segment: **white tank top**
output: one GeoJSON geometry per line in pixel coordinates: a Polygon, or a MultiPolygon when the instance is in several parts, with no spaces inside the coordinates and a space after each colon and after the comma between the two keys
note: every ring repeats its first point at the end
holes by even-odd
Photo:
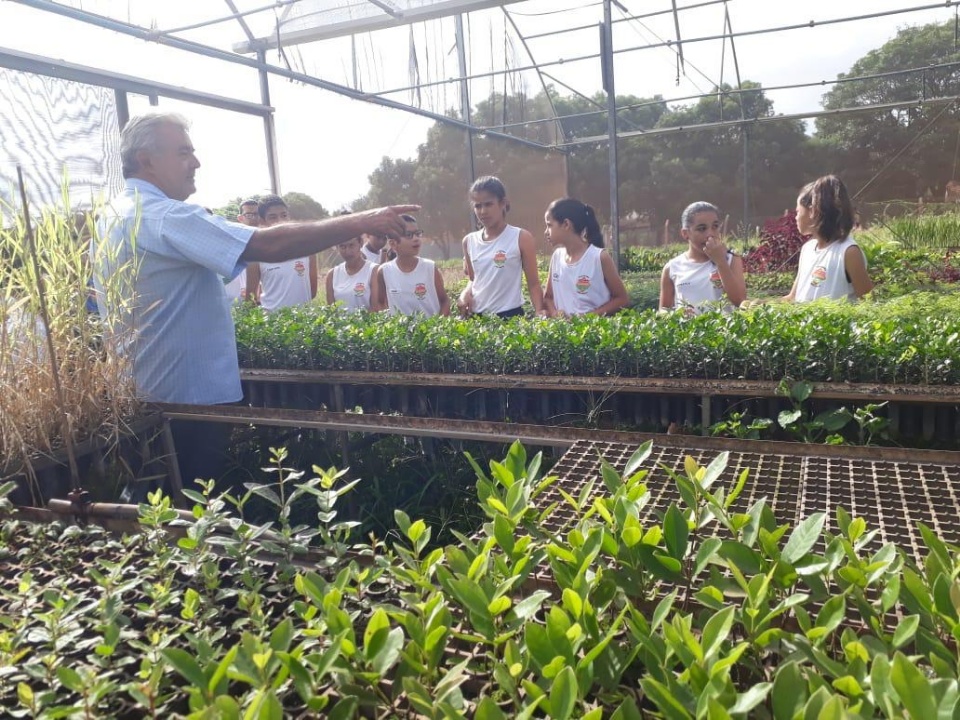
{"type": "Polygon", "coordinates": [[[523,300],[521,288],[522,284],[522,262],[519,243],[520,229],[508,224],[496,239],[489,241],[483,240],[483,229],[466,235],[467,252],[474,272],[474,279],[472,287],[475,312],[494,314],[521,307],[523,300]]]}
{"type": "Polygon", "coordinates": [[[260,263],[261,285],[261,306],[268,311],[283,307],[309,303],[312,299],[309,272],[310,259],[306,257],[277,263],[260,263]]]}
{"type": "Polygon", "coordinates": [[[410,315],[419,313],[429,316],[437,315],[440,311],[440,304],[436,289],[435,276],[435,266],[434,261],[419,257],[417,265],[411,272],[404,272],[398,266],[396,260],[383,264],[381,271],[384,282],[389,313],[410,315]]]}
{"type": "MultiPolygon", "coordinates": [[[[669,276],[674,285],[675,293],[674,308],[689,307],[698,313],[703,303],[713,303],[723,300],[724,292],[721,278],[716,265],[712,260],[701,262],[690,260],[684,252],[667,262],[669,276]]],[[[727,256],[728,262],[732,260],[734,254],[728,251],[727,256]]]]}
{"type": "Polygon", "coordinates": [[[567,264],[564,259],[566,252],[562,247],[555,250],[550,260],[550,276],[554,304],[558,310],[568,315],[578,315],[587,313],[607,303],[611,298],[611,294],[605,282],[601,265],[601,257],[602,249],[590,244],[585,252],[575,264],[567,264]]]}
{"type": "Polygon", "coordinates": [[[370,310],[371,283],[373,269],[377,266],[366,260],[363,265],[353,276],[347,271],[345,262],[341,263],[334,268],[332,279],[334,300],[342,303],[349,311],[370,310]]]}
{"type": "Polygon", "coordinates": [[[228,299],[233,302],[244,298],[246,293],[246,270],[244,269],[232,280],[228,282],[225,281],[225,291],[228,299]]]}
{"type": "Polygon", "coordinates": [[[361,245],[361,251],[365,258],[370,262],[374,264],[378,264],[380,260],[380,253],[372,250],[368,248],[366,244],[361,245]]]}
{"type": "Polygon", "coordinates": [[[852,284],[847,278],[844,257],[846,249],[857,244],[851,236],[842,241],[834,241],[821,250],[816,249],[818,242],[816,238],[806,241],[801,250],[797,277],[795,301],[799,303],[824,298],[831,298],[835,299],[846,298],[851,301],[856,301],[857,297],[852,284]]]}

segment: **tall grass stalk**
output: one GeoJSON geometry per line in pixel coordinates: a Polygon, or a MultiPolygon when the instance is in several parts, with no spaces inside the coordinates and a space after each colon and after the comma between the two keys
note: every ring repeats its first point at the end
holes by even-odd
{"type": "MultiPolygon", "coordinates": [[[[42,211],[32,219],[37,264],[31,260],[24,221],[14,208],[0,207],[0,215],[13,219],[13,224],[0,231],[0,428],[0,476],[33,475],[37,458],[55,455],[65,447],[67,434],[75,442],[96,437],[110,441],[123,431],[138,410],[128,361],[117,352],[118,344],[103,342],[101,318],[85,308],[91,271],[88,255],[89,229],[93,228],[92,213],[71,213],[65,183],[62,207],[42,211]],[[41,280],[46,303],[46,313],[41,312],[41,280]],[[62,393],[55,387],[58,375],[62,393]]],[[[107,296],[129,297],[130,281],[136,269],[128,263],[100,283],[107,296]]]]}
{"type": "Polygon", "coordinates": [[[939,215],[908,215],[880,220],[879,224],[890,232],[894,239],[901,243],[907,250],[952,248],[960,246],[960,214],[950,213],[939,215]]]}

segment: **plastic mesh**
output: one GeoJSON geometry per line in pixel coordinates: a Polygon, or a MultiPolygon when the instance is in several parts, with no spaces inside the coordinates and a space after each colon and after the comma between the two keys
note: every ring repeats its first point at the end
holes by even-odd
{"type": "Polygon", "coordinates": [[[0,94],[5,100],[0,106],[0,212],[6,221],[12,208],[19,208],[20,200],[17,185],[17,164],[22,167],[29,202],[33,208],[63,204],[65,182],[70,208],[88,208],[96,198],[114,195],[122,186],[119,152],[119,130],[113,90],[54,78],[0,68],[0,94]]]}

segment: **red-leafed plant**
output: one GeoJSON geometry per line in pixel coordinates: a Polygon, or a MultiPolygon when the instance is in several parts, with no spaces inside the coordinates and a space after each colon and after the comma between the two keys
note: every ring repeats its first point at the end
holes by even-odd
{"type": "Polygon", "coordinates": [[[796,222],[796,212],[792,209],[779,218],[766,220],[760,235],[761,243],[744,256],[745,269],[750,273],[775,272],[796,269],[800,250],[807,238],[799,232],[796,222]]]}

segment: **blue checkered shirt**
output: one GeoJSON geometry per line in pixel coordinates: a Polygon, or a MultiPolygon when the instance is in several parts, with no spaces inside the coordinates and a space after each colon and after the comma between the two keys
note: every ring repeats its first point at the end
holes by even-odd
{"type": "Polygon", "coordinates": [[[246,265],[239,259],[255,229],[207,213],[201,206],[171,199],[150,182],[128,178],[123,194],[115,199],[98,222],[101,247],[94,249],[98,303],[102,317],[108,318],[123,351],[131,354],[134,378],[138,394],[149,401],[201,404],[222,404],[242,399],[234,325],[221,277],[234,278],[246,265]],[[133,303],[123,308],[108,308],[109,298],[103,293],[103,278],[133,260],[139,267],[133,282],[133,303]]]}

